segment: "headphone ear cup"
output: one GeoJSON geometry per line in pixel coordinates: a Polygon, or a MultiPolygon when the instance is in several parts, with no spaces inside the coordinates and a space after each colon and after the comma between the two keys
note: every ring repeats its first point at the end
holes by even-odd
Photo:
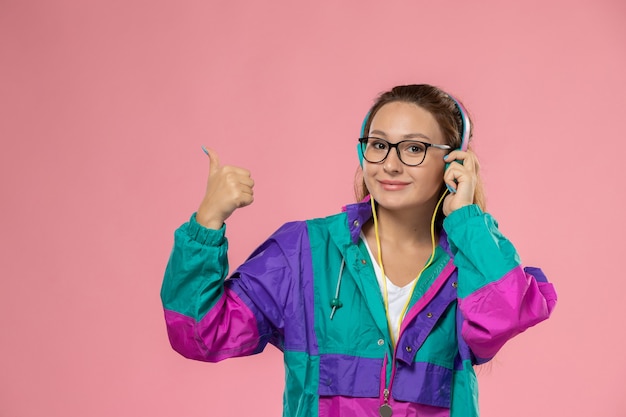
{"type": "MultiPolygon", "coordinates": [[[[461,143],[459,148],[457,148],[458,150],[465,151],[468,149],[469,141],[469,136],[471,131],[471,127],[469,118],[464,108],[459,101],[454,98],[453,96],[448,94],[448,95],[454,102],[459,111],[462,120],[461,143]]],[[[450,193],[456,193],[456,189],[448,184],[446,182],[446,187],[450,193]]],[[[448,169],[451,163],[446,163],[444,171],[448,169]]],[[[462,163],[462,161],[458,161],[456,162],[462,163]]]]}
{"type": "Polygon", "coordinates": [[[364,157],[360,141],[358,144],[357,142],[357,152],[360,166],[363,167],[363,163],[364,157]]]}
{"type": "MultiPolygon", "coordinates": [[[[362,138],[366,136],[365,130],[368,120],[369,120],[370,112],[368,111],[362,123],[360,134],[360,138],[362,138]]],[[[357,153],[359,158],[359,162],[361,167],[363,166],[363,154],[360,142],[358,143],[357,144],[357,153]]]]}

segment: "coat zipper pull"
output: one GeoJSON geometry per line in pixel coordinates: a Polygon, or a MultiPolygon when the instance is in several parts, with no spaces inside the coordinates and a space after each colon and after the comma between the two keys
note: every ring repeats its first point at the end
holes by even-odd
{"type": "Polygon", "coordinates": [[[383,391],[383,399],[384,403],[380,406],[379,411],[380,416],[383,417],[391,417],[393,413],[393,411],[391,407],[388,403],[389,399],[389,396],[390,392],[389,391],[386,387],[383,391]]]}

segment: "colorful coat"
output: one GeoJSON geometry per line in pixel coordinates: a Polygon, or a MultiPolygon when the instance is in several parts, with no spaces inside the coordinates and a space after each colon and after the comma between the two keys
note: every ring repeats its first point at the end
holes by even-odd
{"type": "Polygon", "coordinates": [[[382,295],[368,254],[360,237],[361,228],[372,216],[369,202],[348,205],[342,213],[325,218],[285,224],[254,252],[244,264],[228,279],[226,227],[219,230],[206,229],[197,223],[194,216],[176,231],[174,247],[166,271],[161,293],[170,341],[174,349],[187,358],[212,362],[261,352],[269,342],[283,351],[285,367],[284,417],[378,416],[381,405],[388,404],[396,416],[478,416],[477,383],[473,366],[490,360],[507,340],[549,317],[556,303],[556,293],[539,268],[522,268],[514,246],[498,231],[496,221],[477,206],[467,206],[453,212],[445,220],[433,263],[424,271],[414,291],[395,346],[391,340],[382,295]]]}

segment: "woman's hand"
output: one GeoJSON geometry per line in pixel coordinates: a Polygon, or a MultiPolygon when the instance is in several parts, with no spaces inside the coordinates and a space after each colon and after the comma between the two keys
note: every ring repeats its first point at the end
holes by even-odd
{"type": "Polygon", "coordinates": [[[236,209],[250,205],[253,201],[253,190],[254,182],[251,177],[249,171],[243,168],[231,166],[224,166],[220,165],[219,159],[214,150],[206,149],[210,162],[209,175],[205,195],[196,214],[196,221],[200,224],[208,228],[215,229],[220,229],[225,221],[236,209]]]}
{"type": "Polygon", "coordinates": [[[478,180],[477,174],[479,167],[478,159],[472,151],[465,151],[455,150],[445,157],[445,162],[451,162],[444,174],[444,182],[456,189],[456,193],[451,193],[445,197],[443,205],[443,211],[446,216],[455,210],[474,203],[474,197],[478,180]]]}

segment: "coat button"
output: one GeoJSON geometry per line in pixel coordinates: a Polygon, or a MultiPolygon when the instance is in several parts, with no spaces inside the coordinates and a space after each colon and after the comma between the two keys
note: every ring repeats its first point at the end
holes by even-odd
{"type": "Polygon", "coordinates": [[[458,287],[458,283],[457,282],[453,282],[452,285],[455,289],[456,288],[458,287]]]}
{"type": "Polygon", "coordinates": [[[430,311],[429,314],[428,312],[426,316],[429,318],[432,318],[433,316],[433,315],[430,311]]]}
{"type": "Polygon", "coordinates": [[[362,259],[361,262],[364,266],[365,265],[367,264],[367,261],[364,259],[362,259]]]}
{"type": "Polygon", "coordinates": [[[405,350],[410,353],[411,351],[412,353],[412,348],[411,346],[407,346],[406,345],[405,350]]]}
{"type": "Polygon", "coordinates": [[[384,341],[383,339],[379,339],[377,343],[380,347],[381,346],[384,345],[384,341]]]}
{"type": "Polygon", "coordinates": [[[360,224],[358,220],[355,220],[353,223],[353,224],[355,227],[359,227],[359,223],[360,224]]]}

